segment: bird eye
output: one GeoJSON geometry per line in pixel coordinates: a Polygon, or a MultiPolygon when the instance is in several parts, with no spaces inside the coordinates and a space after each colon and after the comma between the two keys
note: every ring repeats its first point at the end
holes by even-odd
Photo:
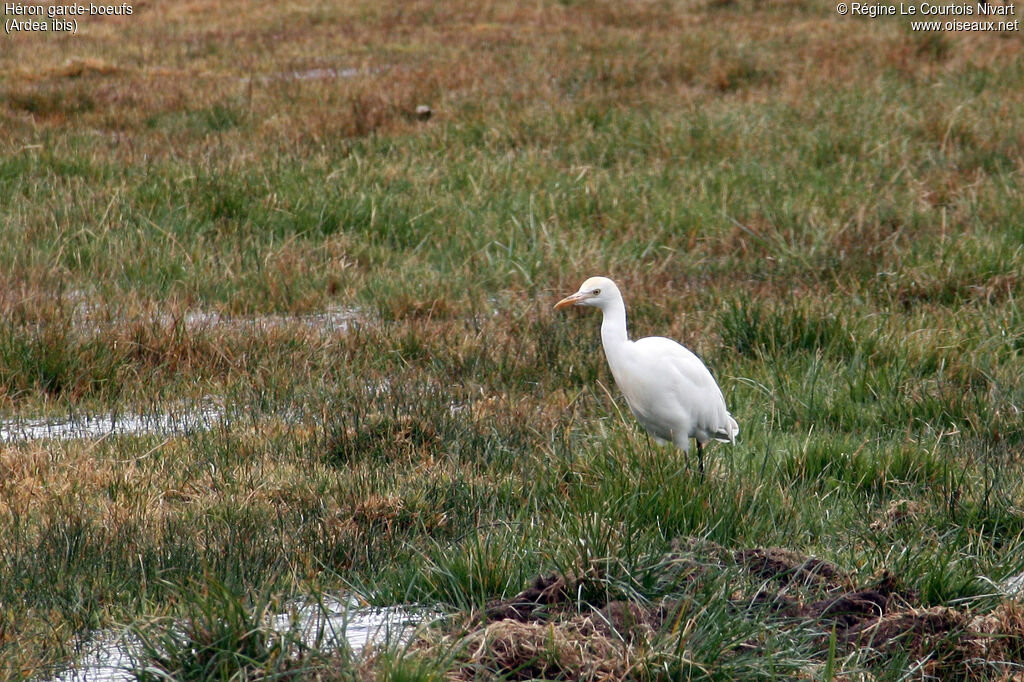
{"type": "Polygon", "coordinates": [[[593,292],[594,295],[600,295],[601,291],[600,289],[595,289],[593,292]]]}

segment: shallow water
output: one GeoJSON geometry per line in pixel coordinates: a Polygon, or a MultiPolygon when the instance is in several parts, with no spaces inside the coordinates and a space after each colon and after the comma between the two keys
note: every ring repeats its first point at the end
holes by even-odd
{"type": "MultiPolygon", "coordinates": [[[[345,331],[353,324],[366,317],[361,309],[355,306],[330,308],[321,312],[296,315],[278,314],[256,315],[228,315],[217,312],[195,309],[186,311],[179,316],[166,313],[157,313],[143,319],[165,325],[172,325],[181,322],[188,331],[224,328],[233,331],[265,331],[292,326],[297,326],[326,333],[345,331]]],[[[127,322],[124,318],[110,317],[104,307],[89,300],[85,293],[76,293],[74,297],[78,300],[73,320],[74,327],[83,332],[99,332],[113,325],[127,322]]]]}
{"type": "Polygon", "coordinates": [[[281,75],[281,78],[290,78],[296,80],[326,79],[345,78],[352,78],[358,76],[361,72],[359,69],[351,67],[338,69],[330,67],[321,67],[304,70],[287,72],[281,75]]]}
{"type": "Polygon", "coordinates": [[[240,80],[245,83],[252,81],[264,83],[270,83],[278,81],[296,81],[319,80],[348,79],[357,77],[361,75],[372,75],[381,69],[361,69],[353,67],[338,68],[334,67],[315,67],[311,68],[277,72],[267,75],[260,75],[246,76],[240,80]]]}
{"type": "MultiPolygon", "coordinates": [[[[425,622],[428,616],[423,609],[402,606],[386,607],[355,607],[353,603],[331,598],[320,603],[310,600],[295,600],[286,605],[285,611],[272,617],[268,624],[269,631],[280,633],[294,633],[306,646],[325,651],[337,649],[346,643],[353,652],[358,652],[370,645],[393,645],[408,641],[417,627],[425,622]]],[[[82,647],[84,653],[74,665],[55,677],[51,678],[52,682],[127,682],[135,679],[131,672],[139,664],[140,643],[127,634],[113,630],[98,633],[82,647]]]]}
{"type": "Polygon", "coordinates": [[[0,443],[10,443],[46,439],[64,440],[98,438],[116,435],[181,435],[210,428],[223,419],[223,407],[211,399],[206,399],[195,405],[177,407],[162,413],[143,414],[135,413],[113,413],[101,415],[87,415],[48,419],[32,419],[18,418],[0,421],[0,443]]]}
{"type": "Polygon", "coordinates": [[[285,315],[229,316],[214,312],[200,311],[191,311],[185,314],[184,319],[185,327],[191,330],[224,327],[229,329],[246,331],[250,330],[263,331],[291,326],[299,326],[328,333],[347,330],[349,326],[363,318],[362,312],[356,308],[337,308],[318,313],[302,315],[285,315]]]}

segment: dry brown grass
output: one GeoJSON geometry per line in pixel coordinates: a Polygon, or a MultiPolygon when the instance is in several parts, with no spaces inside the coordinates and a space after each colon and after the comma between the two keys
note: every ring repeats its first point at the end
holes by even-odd
{"type": "Polygon", "coordinates": [[[511,620],[498,621],[470,634],[459,646],[466,648],[469,666],[451,675],[449,679],[462,680],[477,679],[482,670],[509,676],[508,679],[554,679],[599,680],[625,679],[641,653],[610,633],[591,617],[580,616],[555,623],[523,623],[511,620]]]}
{"type": "Polygon", "coordinates": [[[700,99],[712,106],[727,106],[730,98],[800,100],[808,82],[824,87],[870,82],[879,71],[893,68],[923,79],[971,63],[981,65],[1019,55],[1019,41],[992,36],[949,35],[927,38],[909,34],[899,22],[845,20],[833,15],[829,5],[808,13],[805,3],[776,2],[751,8],[744,4],[615,2],[569,4],[496,1],[439,6],[423,0],[393,6],[370,2],[293,4],[210,1],[179,3],[137,2],[132,17],[80,19],[79,35],[23,34],[13,37],[0,60],[9,145],[30,130],[88,128],[113,140],[112,153],[137,159],[204,152],[202,116],[227,117],[215,124],[220,142],[236,148],[256,140],[267,150],[298,143],[317,145],[327,139],[416,129],[415,106],[431,104],[437,121],[476,111],[501,120],[505,108],[561,107],[580,98],[603,104],[642,100],[663,107],[700,99]],[[166,117],[198,115],[201,128],[190,136],[165,130],[160,121],[166,117]]]}

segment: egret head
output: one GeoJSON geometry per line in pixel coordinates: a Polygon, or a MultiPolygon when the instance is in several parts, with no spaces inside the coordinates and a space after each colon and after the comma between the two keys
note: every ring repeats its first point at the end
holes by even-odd
{"type": "Polygon", "coordinates": [[[613,300],[621,299],[621,295],[616,285],[611,279],[604,277],[591,277],[582,284],[577,292],[561,300],[555,305],[555,309],[561,309],[573,305],[581,305],[602,308],[613,300]]]}

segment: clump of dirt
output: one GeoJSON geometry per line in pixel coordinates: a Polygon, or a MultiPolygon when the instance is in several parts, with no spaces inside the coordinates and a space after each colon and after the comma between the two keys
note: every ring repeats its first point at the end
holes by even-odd
{"type": "MultiPolygon", "coordinates": [[[[923,607],[916,592],[905,587],[897,575],[886,572],[868,584],[857,585],[852,575],[833,563],[782,548],[756,548],[729,552],[717,544],[685,538],[675,541],[662,562],[670,572],[685,567],[687,580],[705,580],[712,570],[739,569],[730,604],[738,609],[738,617],[767,610],[780,628],[816,632],[813,656],[822,654],[834,632],[838,644],[848,652],[862,650],[875,659],[909,655],[912,661],[920,661],[926,674],[941,677],[983,677],[1006,672],[1012,662],[1024,661],[1024,605],[1007,600],[985,616],[946,607],[923,607]]],[[[512,679],[618,680],[627,678],[639,659],[662,636],[678,627],[672,616],[683,602],[668,598],[654,604],[617,599],[602,603],[581,603],[579,595],[587,593],[584,576],[554,573],[539,576],[515,597],[490,604],[468,631],[446,637],[448,648],[455,637],[465,655],[460,669],[449,674],[452,679],[477,679],[482,671],[512,679]]],[[[746,642],[737,645],[747,651],[758,650],[756,643],[746,642]]]]}
{"type": "Polygon", "coordinates": [[[733,556],[736,562],[762,578],[774,580],[785,586],[796,584],[819,586],[831,591],[850,586],[850,577],[833,563],[804,555],[791,550],[780,548],[738,550],[733,556]]]}
{"type": "Polygon", "coordinates": [[[837,596],[816,601],[807,605],[800,610],[799,616],[818,621],[828,621],[838,628],[851,628],[866,619],[879,618],[887,612],[895,599],[899,598],[896,579],[887,572],[877,584],[870,588],[845,592],[837,596]]]}
{"type": "Polygon", "coordinates": [[[552,574],[547,576],[538,576],[528,588],[509,600],[494,603],[488,606],[485,615],[488,620],[513,620],[524,622],[537,619],[541,613],[548,613],[543,607],[566,602],[569,598],[571,589],[569,585],[576,581],[559,574],[552,574]]]}
{"type": "Polygon", "coordinates": [[[734,594],[732,599],[733,603],[747,611],[766,611],[782,618],[795,618],[799,616],[802,608],[799,600],[786,594],[777,591],[761,589],[749,598],[741,592],[734,594]]]}
{"type": "Polygon", "coordinates": [[[912,609],[855,620],[837,636],[840,641],[860,647],[866,647],[881,653],[893,653],[897,650],[907,651],[918,657],[935,649],[938,641],[961,633],[965,628],[967,620],[961,612],[945,607],[933,607],[928,609],[912,609]]]}

